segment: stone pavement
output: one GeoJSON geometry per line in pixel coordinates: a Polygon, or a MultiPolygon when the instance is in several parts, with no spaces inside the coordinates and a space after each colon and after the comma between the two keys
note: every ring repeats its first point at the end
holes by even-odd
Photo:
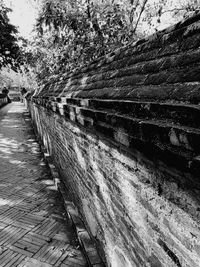
{"type": "Polygon", "coordinates": [[[86,261],[78,245],[78,243],[70,222],[65,213],[63,204],[51,178],[49,170],[43,161],[39,146],[34,135],[29,115],[22,103],[15,102],[8,105],[0,110],[0,266],[11,267],[17,266],[36,267],[48,267],[52,266],[69,267],[76,267],[87,266],[86,261]]]}

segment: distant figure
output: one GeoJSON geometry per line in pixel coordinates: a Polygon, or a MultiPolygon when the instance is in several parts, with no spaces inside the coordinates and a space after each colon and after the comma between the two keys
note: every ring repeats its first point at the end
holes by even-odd
{"type": "Polygon", "coordinates": [[[23,97],[27,92],[27,90],[23,87],[22,86],[20,93],[21,91],[21,94],[20,99],[22,103],[23,101],[23,97]]]}
{"type": "Polygon", "coordinates": [[[21,93],[23,96],[26,92],[27,94],[27,91],[23,86],[21,89],[21,93]]]}
{"type": "Polygon", "coordinates": [[[5,86],[2,90],[2,93],[6,95],[7,97],[8,104],[9,103],[11,103],[11,100],[8,95],[9,91],[5,86]]]}
{"type": "Polygon", "coordinates": [[[8,95],[9,91],[6,87],[3,87],[2,92],[3,94],[8,95]]]}

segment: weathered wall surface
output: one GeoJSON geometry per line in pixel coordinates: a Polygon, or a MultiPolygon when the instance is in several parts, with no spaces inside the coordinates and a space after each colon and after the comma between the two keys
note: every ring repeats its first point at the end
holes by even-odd
{"type": "Polygon", "coordinates": [[[129,46],[121,49],[83,68],[61,77],[54,77],[29,100],[29,106],[34,124],[53,158],[67,187],[71,197],[76,203],[92,234],[101,245],[105,253],[108,266],[115,267],[149,266],[154,267],[168,266],[200,267],[200,231],[199,227],[200,213],[200,129],[200,105],[200,13],[174,26],[129,46]]]}

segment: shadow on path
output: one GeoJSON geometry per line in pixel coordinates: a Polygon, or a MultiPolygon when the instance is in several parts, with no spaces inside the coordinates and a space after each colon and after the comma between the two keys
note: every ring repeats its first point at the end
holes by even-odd
{"type": "Polygon", "coordinates": [[[54,185],[48,168],[43,160],[39,145],[36,141],[32,127],[30,117],[22,103],[15,102],[7,105],[0,110],[0,266],[24,266],[29,267],[33,266],[37,267],[60,266],[76,267],[87,266],[86,262],[80,250],[73,230],[70,222],[67,218],[64,207],[59,194],[54,185]]]}

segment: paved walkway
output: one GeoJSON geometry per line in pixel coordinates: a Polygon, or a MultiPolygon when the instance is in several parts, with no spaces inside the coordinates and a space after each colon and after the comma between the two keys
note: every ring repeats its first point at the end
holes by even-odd
{"type": "Polygon", "coordinates": [[[69,220],[65,216],[65,211],[59,195],[54,186],[50,176],[49,171],[43,160],[31,126],[30,118],[22,103],[11,103],[0,110],[0,266],[11,267],[17,266],[36,267],[48,267],[52,266],[69,267],[76,267],[87,266],[86,262],[80,250],[69,220]]]}

